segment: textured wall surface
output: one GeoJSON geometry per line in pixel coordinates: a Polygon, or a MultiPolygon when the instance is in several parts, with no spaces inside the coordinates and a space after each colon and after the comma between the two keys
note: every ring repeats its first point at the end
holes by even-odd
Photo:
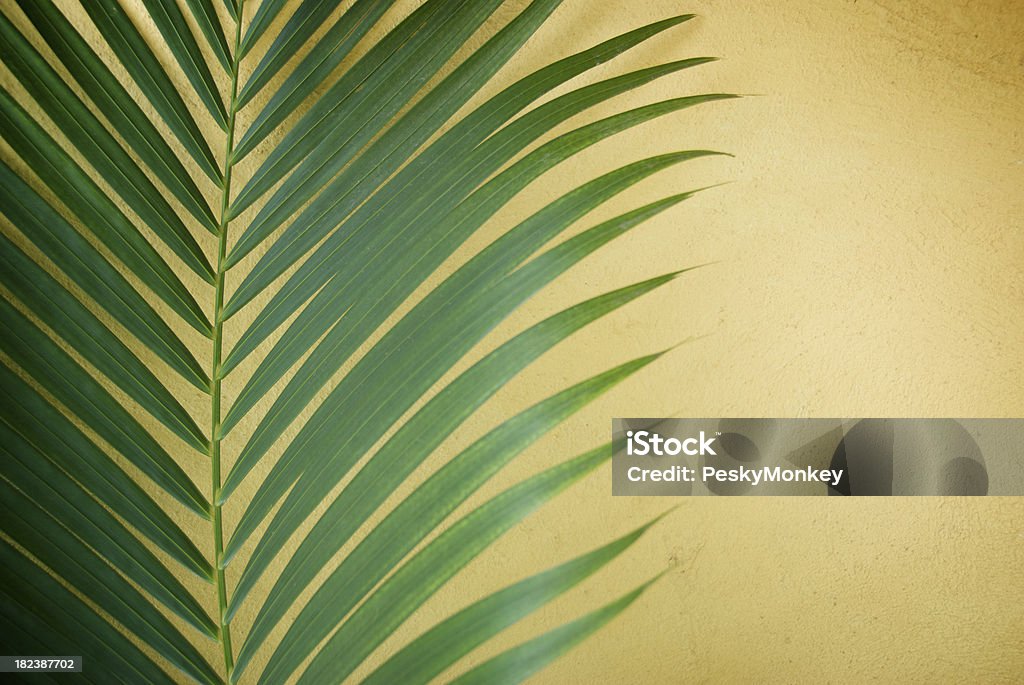
{"type": "MultiPolygon", "coordinates": [[[[588,259],[497,329],[457,372],[529,323],[594,293],[695,264],[712,263],[589,328],[547,355],[499,395],[443,451],[450,456],[500,419],[598,370],[696,336],[593,405],[521,457],[461,512],[517,479],[608,439],[613,416],[1022,416],[1024,403],[1024,3],[1020,0],[690,0],[568,0],[483,96],[544,64],[642,24],[690,10],[703,15],[572,82],[569,87],[671,59],[716,54],[724,61],[666,78],[574,119],[563,130],[622,109],[678,95],[722,91],[757,95],[673,115],[596,145],[534,186],[445,265],[446,273],[539,204],[619,164],[670,150],[711,147],[737,156],[694,161],[650,179],[579,224],[577,229],[670,193],[731,181],[675,208],[588,259]]],[[[1019,682],[1024,672],[1024,499],[688,499],[615,564],[453,668],[453,674],[501,649],[590,609],[664,570],[670,572],[612,625],[535,679],[538,683],[825,682],[1019,682]]],[[[653,498],[613,499],[607,466],[509,534],[429,603],[382,651],[396,649],[442,616],[514,580],[606,542],[681,502],[653,498]]],[[[226,330],[229,345],[246,326],[247,310],[226,330]]],[[[383,22],[392,27],[416,2],[403,2],[383,22]]],[[[241,629],[254,617],[251,608],[236,618],[241,629]]],[[[509,0],[505,19],[526,0],[509,0]]]]}
{"type": "MultiPolygon", "coordinates": [[[[611,69],[667,57],[717,54],[723,61],[667,80],[622,99],[645,103],[668,93],[728,90],[760,96],[681,113],[606,144],[562,172],[566,185],[627,156],[635,159],[665,148],[709,147],[735,153],[737,158],[700,161],[654,178],[617,206],[719,181],[735,182],[701,195],[599,254],[529,308],[546,312],[571,301],[582,286],[610,286],[695,263],[718,261],[581,334],[548,357],[502,398],[501,409],[517,407],[590,369],[702,334],[608,396],[520,463],[522,473],[601,438],[612,416],[1022,416],[1024,401],[1024,2],[894,0],[645,2],[568,2],[533,46],[539,55],[576,47],[681,9],[703,15],[661,39],[645,55],[628,55],[611,69]]],[[[668,567],[672,571],[620,619],[542,675],[539,683],[826,682],[1019,682],[1024,672],[1024,578],[1024,503],[1021,499],[753,500],[687,500],[622,560],[531,624],[548,626],[668,567]]],[[[679,502],[610,498],[606,470],[560,499],[473,567],[481,588],[501,585],[496,577],[565,557],[633,527],[679,502]]]]}

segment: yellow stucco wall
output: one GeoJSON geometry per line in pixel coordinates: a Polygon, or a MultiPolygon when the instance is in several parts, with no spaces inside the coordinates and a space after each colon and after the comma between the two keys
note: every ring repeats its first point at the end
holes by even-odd
{"type": "MultiPolygon", "coordinates": [[[[484,95],[552,60],[642,24],[689,10],[703,15],[573,82],[573,86],[670,59],[717,54],[723,61],[660,80],[571,121],[574,126],[621,109],[681,94],[724,90],[757,96],[676,114],[603,142],[555,171],[506,210],[450,262],[445,272],[543,201],[623,162],[670,150],[705,147],[732,152],[737,157],[696,161],[661,174],[618,198],[576,228],[677,191],[732,180],[666,213],[593,257],[530,303],[486,340],[474,359],[527,324],[596,292],[694,264],[714,262],[582,332],[531,367],[444,448],[449,455],[502,418],[600,369],[699,335],[596,403],[530,450],[472,503],[521,477],[607,439],[613,416],[1021,416],[1024,409],[1024,4],[1018,0],[864,0],[744,2],[737,0],[568,0],[484,95]]],[[[509,534],[428,604],[383,650],[394,649],[454,609],[496,588],[620,535],[676,504],[682,505],[610,568],[459,664],[454,673],[511,644],[595,606],[667,568],[670,572],[620,619],[535,679],[550,684],[726,682],[1019,682],[1024,675],[1024,499],[612,499],[606,467],[509,534]]],[[[387,16],[391,26],[416,2],[405,2],[387,16]]],[[[229,342],[244,329],[246,311],[228,329],[229,342]]],[[[254,612],[242,610],[236,624],[246,626],[254,612]]],[[[502,16],[526,3],[513,0],[502,16]]],[[[197,417],[209,411],[196,399],[197,417]]]]}
{"type": "MultiPolygon", "coordinates": [[[[693,264],[718,261],[581,333],[536,365],[495,403],[491,421],[601,367],[699,335],[709,336],[682,347],[599,402],[513,467],[521,475],[605,437],[612,416],[1020,416],[1024,410],[1024,170],[1024,4],[1017,2],[677,2],[646,0],[628,3],[567,2],[531,44],[526,61],[538,62],[678,11],[695,11],[703,16],[600,70],[608,74],[666,59],[711,54],[724,61],[662,81],[620,99],[602,113],[682,92],[734,91],[759,96],[683,112],[600,145],[559,170],[556,182],[535,190],[525,204],[549,197],[617,163],[672,149],[707,147],[733,152],[737,158],[701,161],[661,174],[600,213],[604,217],[671,192],[723,181],[734,182],[696,197],[593,257],[516,317],[519,324],[572,302],[587,288],[607,288],[693,264]]],[[[517,632],[510,644],[671,567],[671,573],[617,621],[535,680],[550,684],[728,682],[1018,682],[1024,675],[1024,501],[927,498],[874,500],[699,499],[686,501],[622,560],[517,632]]],[[[504,581],[600,544],[680,502],[650,498],[611,499],[608,471],[601,471],[515,531],[431,607],[474,597],[504,581]]]]}

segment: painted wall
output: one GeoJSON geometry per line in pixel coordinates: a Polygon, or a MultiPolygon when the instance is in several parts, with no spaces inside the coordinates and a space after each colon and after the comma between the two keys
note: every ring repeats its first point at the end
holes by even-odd
{"type": "MultiPolygon", "coordinates": [[[[492,334],[473,360],[533,321],[591,294],[679,268],[713,262],[563,343],[498,396],[444,451],[450,455],[504,417],[600,369],[696,336],[542,441],[468,506],[515,480],[609,438],[612,416],[1021,416],[1024,410],[1024,3],[1019,0],[863,0],[743,2],[736,0],[569,0],[483,96],[549,61],[643,24],[686,10],[703,15],[570,84],[580,84],[671,59],[716,54],[724,61],[664,79],[570,121],[572,127],[615,111],[677,95],[725,90],[757,96],[676,114],[600,144],[562,167],[506,210],[450,262],[449,271],[534,206],[626,161],[676,149],[713,148],[737,157],[695,161],[651,179],[582,222],[578,228],[668,194],[729,181],[674,209],[589,259],[492,334]]],[[[587,610],[664,570],[670,572],[619,620],[536,679],[551,684],[724,682],[1018,682],[1024,671],[1024,499],[891,499],[871,501],[756,499],[611,499],[609,469],[603,469],[511,533],[431,602],[386,648],[396,648],[446,613],[520,577],[606,542],[676,505],[680,507],[614,565],[454,670],[587,610]]],[[[393,26],[415,2],[404,2],[387,19],[393,26]]],[[[244,312],[227,336],[244,330],[244,312]]],[[[526,2],[510,0],[505,16],[526,2]]]]}
{"type": "MultiPolygon", "coordinates": [[[[700,335],[609,395],[518,463],[520,475],[605,437],[612,416],[1022,416],[1024,402],[1024,2],[1003,0],[710,2],[567,2],[531,47],[536,62],[681,10],[703,16],[600,70],[608,74],[666,59],[710,54],[724,59],[621,98],[613,108],[646,103],[676,93],[731,91],[759,96],[680,113],[600,146],[560,170],[559,182],[535,191],[544,199],[614,164],[670,149],[705,147],[732,152],[737,158],[704,160],[664,173],[601,213],[604,217],[666,194],[724,181],[734,182],[700,195],[592,258],[523,313],[520,322],[570,303],[587,287],[607,288],[686,266],[717,261],[580,335],[551,354],[499,399],[492,420],[600,367],[700,335]]],[[[550,684],[726,682],[1018,682],[1024,672],[1024,501],[1017,499],[758,500],[688,499],[617,564],[518,632],[519,640],[669,568],[671,572],[620,619],[535,680],[550,684]]],[[[474,566],[466,589],[453,589],[433,605],[500,586],[509,573],[524,574],[631,529],[680,501],[610,498],[607,469],[562,497],[474,566]]]]}

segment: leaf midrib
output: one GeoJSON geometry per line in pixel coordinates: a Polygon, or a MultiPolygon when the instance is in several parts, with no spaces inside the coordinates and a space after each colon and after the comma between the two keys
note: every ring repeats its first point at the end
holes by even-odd
{"type": "Polygon", "coordinates": [[[228,602],[225,574],[221,561],[223,554],[223,534],[222,507],[219,503],[221,483],[220,446],[221,398],[223,339],[223,312],[228,228],[230,221],[230,202],[236,116],[238,108],[239,70],[241,60],[242,22],[245,0],[238,0],[235,20],[235,31],[230,70],[231,81],[221,186],[221,200],[215,282],[213,321],[213,343],[211,373],[211,421],[210,444],[211,470],[211,500],[213,527],[215,585],[217,590],[219,640],[223,653],[225,669],[225,682],[231,681],[234,664],[230,628],[225,618],[228,602]]]}

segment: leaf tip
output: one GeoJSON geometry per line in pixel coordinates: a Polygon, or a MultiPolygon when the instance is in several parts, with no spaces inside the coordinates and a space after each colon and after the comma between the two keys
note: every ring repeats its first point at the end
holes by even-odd
{"type": "Polygon", "coordinates": [[[637,597],[645,592],[645,591],[658,582],[670,572],[671,568],[666,568],[661,571],[644,583],[638,587],[635,591],[637,597]]]}
{"type": "Polygon", "coordinates": [[[658,353],[658,357],[663,356],[680,348],[686,345],[711,336],[712,335],[709,333],[698,335],[690,336],[674,344],[658,353]]]}

